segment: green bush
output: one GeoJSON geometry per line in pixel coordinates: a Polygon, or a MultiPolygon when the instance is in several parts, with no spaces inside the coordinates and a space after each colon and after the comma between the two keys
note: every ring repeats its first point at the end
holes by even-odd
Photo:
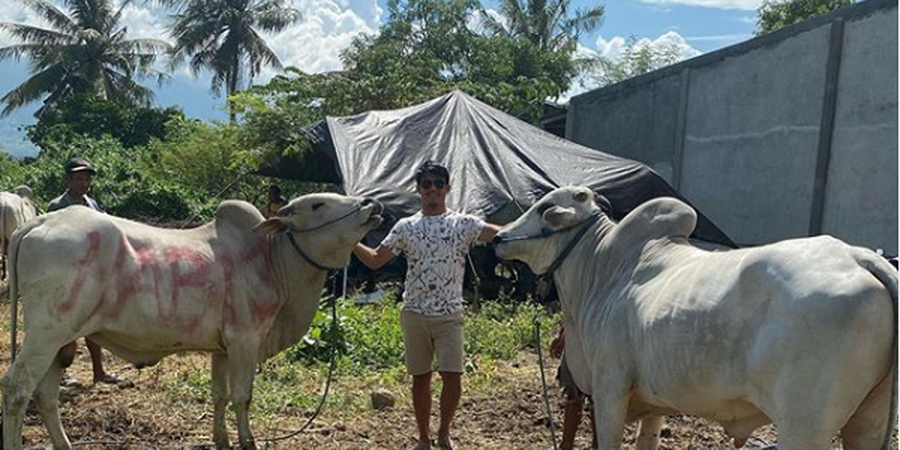
{"type": "MultiPolygon", "coordinates": [[[[387,292],[382,305],[355,305],[348,301],[339,301],[338,306],[337,353],[342,368],[353,373],[363,373],[373,370],[384,370],[401,367],[404,362],[403,341],[399,318],[401,307],[394,292],[387,292]]],[[[508,360],[514,358],[517,351],[535,346],[534,322],[536,317],[541,327],[542,348],[546,348],[559,326],[560,320],[559,315],[550,315],[541,306],[530,303],[511,303],[501,301],[486,301],[480,308],[466,310],[465,335],[465,348],[470,370],[476,369],[472,362],[477,360],[486,361],[498,359],[508,360]]],[[[327,364],[333,341],[330,306],[324,301],[309,331],[302,342],[286,351],[286,360],[308,365],[327,364]]]]}

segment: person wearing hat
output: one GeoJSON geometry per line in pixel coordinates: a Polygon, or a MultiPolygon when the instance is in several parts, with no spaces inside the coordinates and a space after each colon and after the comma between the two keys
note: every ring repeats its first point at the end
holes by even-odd
{"type": "MultiPolygon", "coordinates": [[[[51,201],[48,208],[49,212],[60,210],[72,205],[81,205],[103,213],[98,203],[86,194],[90,189],[93,177],[98,173],[86,159],[78,157],[73,157],[65,165],[65,180],[67,188],[66,192],[51,201]]],[[[104,370],[100,346],[86,337],[85,340],[92,360],[93,378],[94,383],[118,384],[128,381],[104,370]]],[[[77,348],[76,341],[61,348],[61,353],[70,355],[73,359],[77,348]]],[[[78,386],[79,382],[67,375],[62,380],[63,386],[78,386]]]]}

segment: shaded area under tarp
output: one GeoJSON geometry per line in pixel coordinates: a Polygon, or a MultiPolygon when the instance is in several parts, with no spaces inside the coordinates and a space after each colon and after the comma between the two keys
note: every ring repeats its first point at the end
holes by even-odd
{"type": "MultiPolygon", "coordinates": [[[[458,90],[435,99],[412,107],[388,111],[373,111],[348,117],[331,117],[305,130],[313,143],[313,150],[300,157],[282,158],[261,167],[257,173],[275,177],[340,184],[347,195],[363,196],[380,200],[395,216],[404,217],[419,211],[421,204],[415,190],[415,171],[425,160],[434,160],[450,168],[452,188],[447,197],[448,208],[502,223],[511,221],[549,191],[565,185],[585,185],[607,197],[612,202],[614,218],[620,219],[639,204],[656,197],[668,196],[686,200],[645,164],[607,154],[555,136],[479,101],[458,90]]],[[[698,210],[698,223],[693,237],[731,247],[736,245],[698,210]]]]}

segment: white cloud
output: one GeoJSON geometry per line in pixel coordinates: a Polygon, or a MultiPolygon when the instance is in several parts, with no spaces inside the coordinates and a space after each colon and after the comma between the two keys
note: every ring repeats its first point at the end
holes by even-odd
{"type": "MultiPolygon", "coordinates": [[[[349,46],[354,37],[361,33],[372,34],[377,33],[380,23],[382,11],[375,0],[302,0],[296,7],[304,17],[295,24],[279,33],[266,35],[268,43],[279,56],[284,66],[295,66],[307,72],[315,73],[341,69],[340,52],[349,46]]],[[[268,69],[259,81],[267,79],[274,75],[274,71],[268,69]]]]}
{"type": "Polygon", "coordinates": [[[704,7],[720,9],[757,10],[764,0],[638,0],[644,3],[656,5],[669,5],[673,4],[704,7]]]}
{"type": "MultiPolygon", "coordinates": [[[[654,48],[672,48],[677,49],[679,61],[699,56],[702,52],[690,45],[684,37],[673,31],[669,31],[653,39],[645,38],[638,39],[633,45],[637,48],[648,46],[654,48]]],[[[609,39],[599,36],[595,43],[595,48],[579,45],[576,52],[579,57],[595,57],[599,56],[612,61],[618,61],[622,56],[624,50],[628,44],[629,38],[621,36],[615,36],[609,39]]],[[[569,90],[562,95],[557,101],[565,104],[572,97],[599,87],[599,83],[594,75],[587,73],[581,73],[574,79],[569,90]]]]}
{"type": "MultiPolygon", "coordinates": [[[[340,69],[339,53],[348,46],[354,37],[361,33],[377,33],[383,12],[377,0],[295,0],[292,5],[302,13],[301,20],[279,33],[266,35],[267,42],[286,66],[296,66],[307,72],[319,72],[340,69]]],[[[168,11],[137,1],[123,9],[122,25],[127,27],[129,36],[133,38],[155,38],[172,41],[167,35],[168,11]]],[[[37,15],[24,7],[21,3],[2,0],[0,4],[0,22],[12,22],[45,25],[37,15]]],[[[0,47],[15,43],[9,34],[0,32],[0,47]]],[[[183,67],[172,73],[173,78],[190,77],[189,70],[183,67]]],[[[264,81],[273,75],[274,71],[268,69],[258,81],[264,81]]]]}

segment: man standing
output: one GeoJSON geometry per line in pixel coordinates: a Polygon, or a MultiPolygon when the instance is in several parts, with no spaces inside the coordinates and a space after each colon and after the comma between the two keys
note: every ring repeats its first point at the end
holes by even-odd
{"type": "Polygon", "coordinates": [[[401,316],[407,368],[413,378],[412,395],[419,437],[413,450],[426,450],[431,448],[430,425],[432,361],[437,352],[438,366],[443,385],[440,398],[440,427],[438,431],[438,446],[444,450],[451,450],[450,427],[461,396],[461,377],[464,365],[463,344],[463,306],[462,291],[466,256],[471,245],[477,240],[489,243],[501,227],[486,223],[476,217],[451,211],[446,206],[446,197],[450,189],[448,169],[432,161],[426,161],[416,173],[417,192],[422,199],[422,210],[414,215],[399,221],[376,249],[358,243],[353,253],[366,265],[375,271],[400,253],[405,254],[408,264],[401,316]]]}
{"type": "MultiPolygon", "coordinates": [[[[48,213],[74,205],[81,205],[102,212],[97,202],[87,195],[96,172],[89,162],[82,158],[76,157],[69,160],[64,166],[65,172],[66,192],[49,202],[48,213]]],[[[118,384],[127,381],[113,374],[105,372],[102,361],[101,347],[86,337],[85,340],[92,360],[93,378],[94,383],[118,384]]],[[[68,359],[73,359],[78,345],[73,342],[63,347],[61,354],[68,359]]],[[[79,382],[66,375],[61,383],[66,386],[77,386],[79,382]]]]}

